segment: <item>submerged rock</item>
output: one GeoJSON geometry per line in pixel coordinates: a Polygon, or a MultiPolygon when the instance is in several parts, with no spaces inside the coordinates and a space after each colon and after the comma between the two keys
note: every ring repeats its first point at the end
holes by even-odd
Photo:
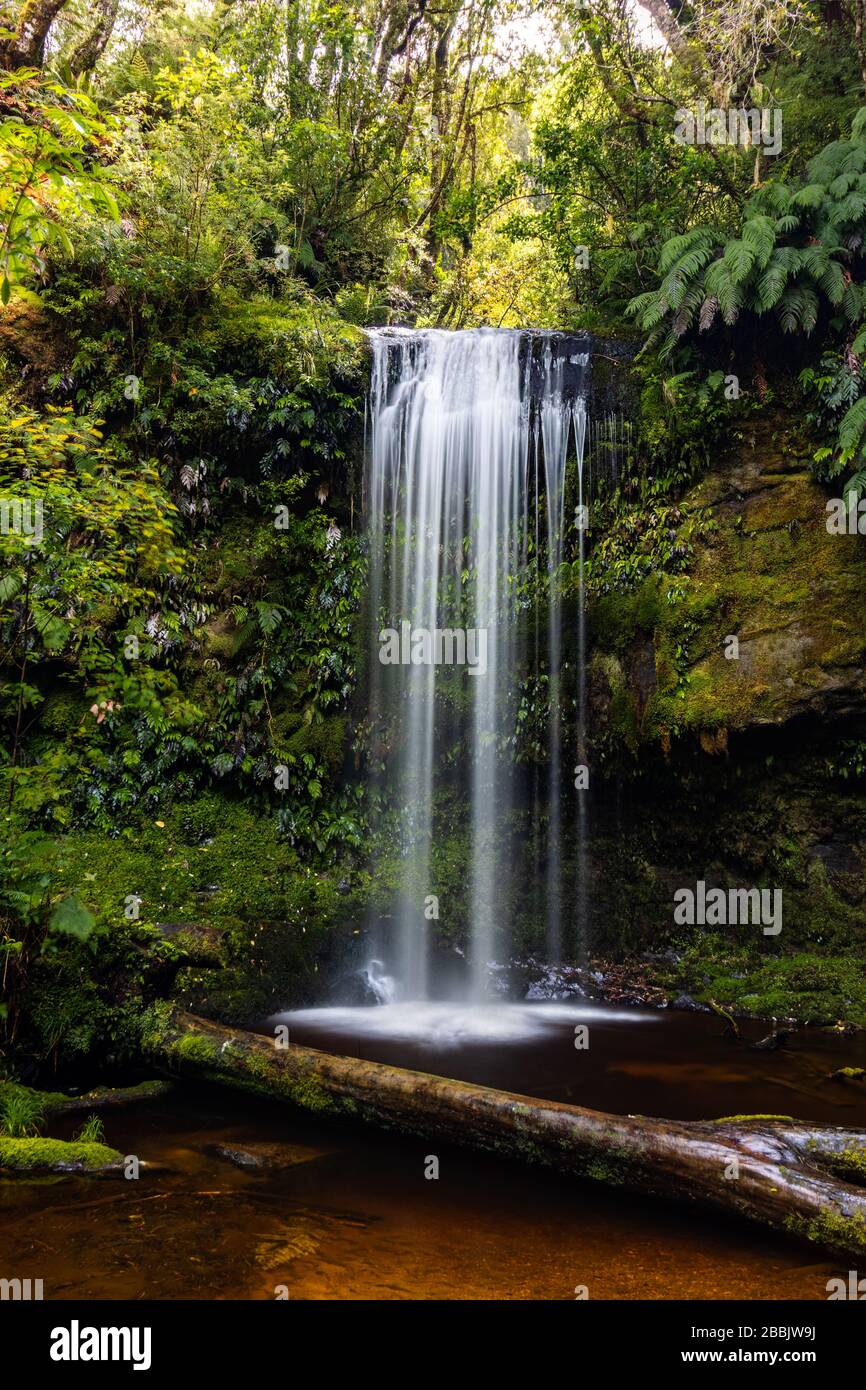
{"type": "Polygon", "coordinates": [[[241,1145],[217,1144],[208,1146],[207,1152],[242,1169],[275,1171],[295,1167],[327,1156],[327,1151],[322,1151],[303,1145],[286,1142],[251,1142],[241,1145]]]}
{"type": "Polygon", "coordinates": [[[774,1051],[783,1047],[790,1036],[793,1030],[779,1030],[768,1035],[758,1041],[749,1043],[748,1048],[753,1051],[774,1051]]]}
{"type": "Polygon", "coordinates": [[[697,1001],[686,993],[681,993],[671,1002],[671,1008],[682,1011],[710,1013],[710,1008],[706,1005],[697,1001]]]}

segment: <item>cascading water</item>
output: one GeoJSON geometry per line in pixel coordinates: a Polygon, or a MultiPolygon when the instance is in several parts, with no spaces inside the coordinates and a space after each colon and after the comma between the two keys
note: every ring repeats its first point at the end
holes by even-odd
{"type": "MultiPolygon", "coordinates": [[[[491,960],[508,952],[512,929],[502,888],[512,868],[508,821],[516,796],[514,758],[533,566],[536,586],[536,664],[546,679],[548,772],[541,811],[546,827],[545,912],[549,958],[557,960],[561,946],[561,759],[567,733],[561,723],[562,617],[559,577],[567,540],[577,534],[580,593],[578,607],[575,750],[583,763],[585,726],[583,608],[583,460],[586,423],[584,397],[587,354],[574,352],[560,335],[502,330],[452,331],[371,330],[373,357],[365,501],[370,550],[373,651],[370,664],[372,763],[379,763],[378,801],[392,806],[390,822],[399,838],[396,941],[376,944],[404,999],[426,999],[430,990],[430,926],[439,896],[448,911],[448,894],[468,893],[470,991],[474,1000],[486,998],[491,960]],[[466,767],[459,793],[468,803],[469,881],[435,889],[431,877],[437,795],[454,784],[456,757],[466,767]],[[575,520],[566,510],[569,449],[576,456],[575,520]],[[537,595],[545,587],[548,617],[546,644],[539,639],[537,595]]],[[[576,912],[585,898],[585,818],[579,792],[576,912]]]]}

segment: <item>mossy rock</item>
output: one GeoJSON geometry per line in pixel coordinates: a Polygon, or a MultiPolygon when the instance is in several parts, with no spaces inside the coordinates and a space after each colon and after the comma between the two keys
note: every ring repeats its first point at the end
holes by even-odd
{"type": "Polygon", "coordinates": [[[0,1135],[0,1169],[21,1172],[92,1173],[120,1171],[124,1158],[119,1152],[103,1144],[79,1141],[68,1142],[47,1138],[12,1138],[0,1135]]]}
{"type": "Polygon", "coordinates": [[[347,720],[344,715],[336,715],[323,719],[308,719],[302,714],[293,710],[275,714],[273,722],[272,735],[274,747],[281,755],[289,755],[299,759],[309,752],[333,774],[340,769],[344,756],[347,720]]]}
{"type": "MultiPolygon", "coordinates": [[[[866,547],[860,537],[830,535],[826,528],[826,497],[810,472],[795,465],[780,467],[772,417],[758,418],[746,438],[680,504],[685,519],[708,508],[717,527],[697,551],[688,573],[663,582],[669,600],[653,609],[651,597],[662,581],[652,576],[636,594],[601,597],[590,614],[589,629],[602,649],[614,651],[627,670],[630,651],[645,638],[651,623],[657,684],[640,725],[642,738],[650,741],[689,731],[743,730],[756,725],[779,724],[807,713],[824,715],[866,710],[866,614],[861,597],[866,588],[866,547]],[[739,657],[730,658],[729,636],[738,638],[739,657]]],[[[607,717],[617,726],[620,717],[613,708],[607,717]]]]}

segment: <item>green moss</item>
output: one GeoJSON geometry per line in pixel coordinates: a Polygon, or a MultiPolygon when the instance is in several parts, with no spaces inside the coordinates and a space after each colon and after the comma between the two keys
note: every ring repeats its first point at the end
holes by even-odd
{"type": "Polygon", "coordinates": [[[312,1076],[308,1077],[293,1076],[276,1064],[273,1057],[254,1051],[246,1055],[246,1066],[253,1079],[258,1082],[262,1091],[267,1094],[273,1094],[275,1090],[284,1098],[301,1107],[315,1113],[339,1110],[343,1107],[329,1095],[312,1076]]]}
{"type": "Polygon", "coordinates": [[[828,1157],[827,1164],[831,1171],[843,1179],[858,1185],[866,1185],[866,1147],[853,1145],[828,1157]]]}
{"type": "Polygon", "coordinates": [[[0,1080],[0,1110],[7,1101],[12,1101],[22,1098],[32,1098],[40,1103],[45,1112],[62,1106],[70,1098],[62,1093],[36,1090],[11,1081],[0,1080]]]}
{"type": "Polygon", "coordinates": [[[624,1179],[622,1173],[608,1161],[601,1159],[594,1159],[587,1163],[583,1170],[584,1175],[589,1178],[613,1186],[622,1186],[624,1179]]]}
{"type": "Polygon", "coordinates": [[[861,1212],[848,1217],[835,1210],[823,1212],[815,1218],[789,1217],[785,1223],[786,1229],[792,1233],[844,1255],[859,1257],[866,1255],[866,1220],[861,1212]]]}
{"type": "Polygon", "coordinates": [[[301,758],[308,753],[312,754],[332,773],[337,772],[343,760],[346,734],[346,718],[341,715],[307,721],[298,711],[291,710],[274,715],[272,734],[275,749],[281,754],[301,758]]]}
{"type": "Polygon", "coordinates": [[[219,1048],[212,1040],[200,1034],[189,1032],[173,1043],[170,1050],[173,1057],[185,1062],[197,1065],[205,1065],[212,1062],[219,1055],[219,1048]]]}
{"type": "Polygon", "coordinates": [[[792,1117],[788,1115],[768,1114],[742,1114],[720,1117],[711,1123],[724,1124],[722,1123],[765,1121],[777,1121],[793,1123],[792,1117]]]}
{"type": "Polygon", "coordinates": [[[303,1108],[315,1113],[321,1113],[343,1107],[335,1104],[331,1098],[312,1077],[299,1080],[293,1080],[281,1087],[293,1102],[303,1108]]]}
{"type": "Polygon", "coordinates": [[[44,1138],[18,1138],[0,1137],[0,1168],[22,1171],[52,1170],[56,1171],[73,1170],[98,1171],[122,1162],[122,1154],[104,1144],[78,1141],[68,1142],[44,1138]]]}
{"type": "Polygon", "coordinates": [[[159,1000],[150,1006],[144,1013],[142,1017],[141,1034],[141,1045],[144,1053],[150,1055],[158,1055],[164,1047],[169,1024],[172,1013],[172,1003],[167,1000],[159,1000]]]}
{"type": "Polygon", "coordinates": [[[52,694],[41,707],[39,718],[40,728],[50,733],[63,736],[68,735],[70,729],[77,728],[83,721],[83,702],[77,694],[63,692],[52,694]]]}
{"type": "Polygon", "coordinates": [[[690,575],[681,580],[679,600],[664,611],[657,633],[659,664],[683,670],[684,678],[673,687],[661,685],[653,703],[653,721],[657,727],[694,728],[739,727],[786,718],[806,691],[821,692],[825,671],[862,665],[865,650],[863,625],[849,621],[866,579],[866,560],[861,550],[826,534],[823,494],[806,472],[783,479],[766,479],[767,487],[735,514],[724,513],[715,545],[702,549],[690,575]],[[739,636],[739,659],[727,659],[722,642],[727,633],[739,636]]]}
{"type": "MultiPolygon", "coordinates": [[[[719,462],[664,521],[641,505],[616,514],[590,563],[589,635],[593,647],[616,655],[627,671],[634,652],[651,638],[654,648],[655,686],[640,724],[640,737],[648,743],[681,732],[744,728],[757,723],[778,723],[798,713],[805,701],[820,709],[825,694],[862,667],[866,653],[866,624],[857,617],[866,578],[866,554],[856,537],[828,537],[824,496],[809,469],[782,465],[775,420],[769,413],[754,422],[747,439],[719,462]],[[619,567],[628,578],[639,565],[635,563],[651,543],[652,572],[636,589],[596,594],[592,587],[614,581],[601,562],[617,555],[617,529],[628,539],[619,567]],[[677,526],[677,550],[686,556],[679,570],[659,574],[670,523],[677,526]],[[724,640],[729,633],[739,638],[739,659],[728,659],[724,640]]],[[[624,710],[620,706],[607,712],[613,728],[621,729],[624,710]]]]}
{"type": "MultiPolygon", "coordinates": [[[[823,955],[810,951],[793,951],[787,955],[767,957],[759,943],[749,939],[742,944],[706,930],[691,943],[670,977],[669,989],[672,996],[685,991],[703,1003],[712,1000],[731,1009],[763,1018],[789,1018],[805,1024],[834,1023],[841,1019],[851,1024],[866,1025],[866,985],[860,951],[823,955]]],[[[786,916],[791,908],[786,898],[786,916]]]]}

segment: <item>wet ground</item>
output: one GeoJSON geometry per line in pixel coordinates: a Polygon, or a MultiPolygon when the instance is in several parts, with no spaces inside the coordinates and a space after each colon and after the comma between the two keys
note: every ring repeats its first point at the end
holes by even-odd
{"type": "MultiPolygon", "coordinates": [[[[167,1102],[105,1113],[106,1141],[159,1167],[135,1180],[68,1178],[0,1182],[0,1277],[43,1278],[45,1298],[190,1299],[427,1299],[432,1298],[571,1299],[582,1285],[593,1299],[670,1298],[826,1299],[826,1280],[842,1271],[812,1248],[694,1210],[665,1205],[436,1145],[439,1179],[424,1177],[432,1145],[313,1118],[216,1090],[183,1091],[167,1102]],[[216,1152],[220,1147],[250,1151],[264,1166],[245,1169],[216,1152]]],[[[866,1065],[866,1040],[801,1032],[776,1053],[754,1052],[720,1037],[719,1020],[699,1015],[592,1010],[588,1050],[574,1049],[576,1018],[560,1015],[497,1039],[486,1024],[475,1041],[450,1018],[436,1039],[369,1037],[374,1020],[349,1020],[292,1018],[291,1039],[506,1087],[513,1090],[617,1111],[691,1118],[760,1111],[851,1125],[866,1125],[866,1088],[824,1079],[841,1065],[866,1065]]],[[[79,1116],[55,1123],[51,1132],[66,1138],[81,1121],[79,1116]]]]}

